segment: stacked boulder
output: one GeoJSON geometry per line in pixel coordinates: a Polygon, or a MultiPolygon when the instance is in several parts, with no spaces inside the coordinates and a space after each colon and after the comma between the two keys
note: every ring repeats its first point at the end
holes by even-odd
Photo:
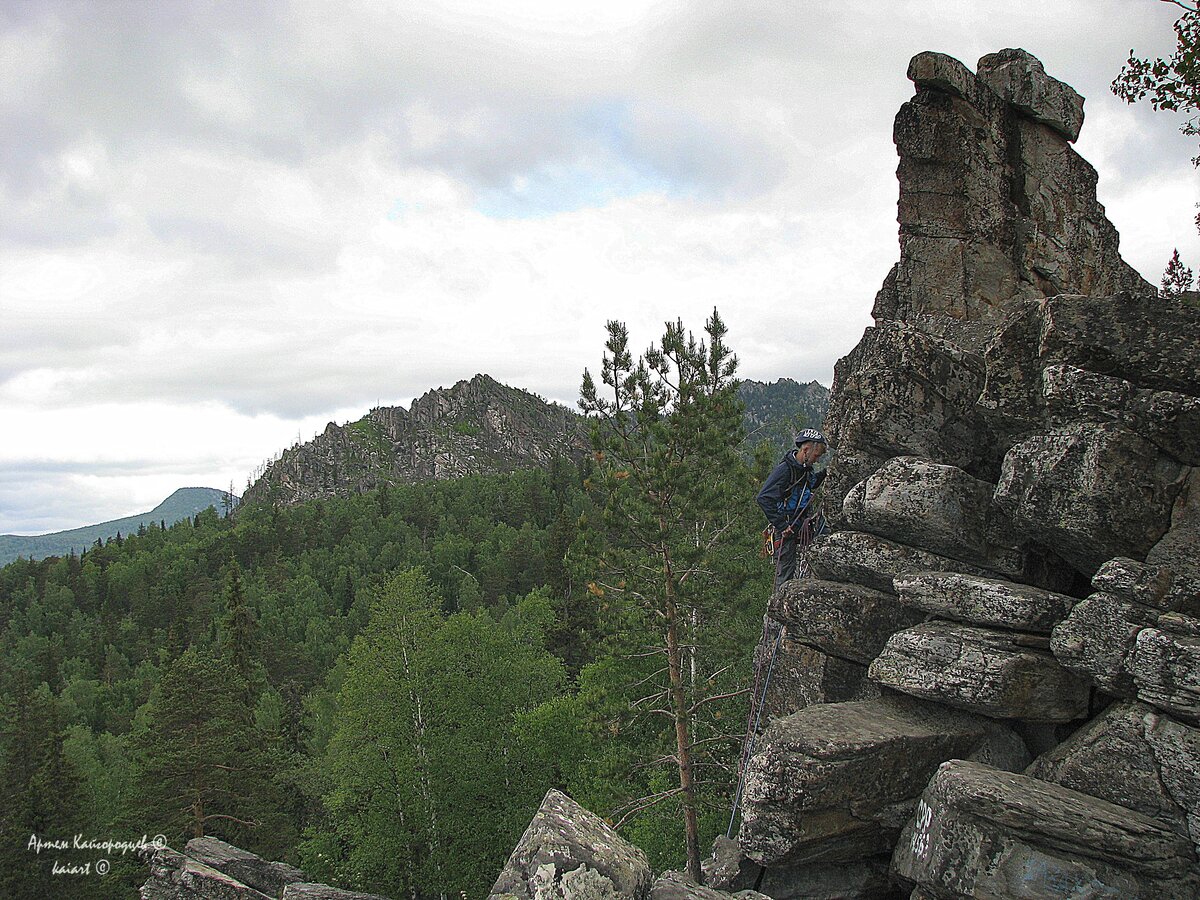
{"type": "MultiPolygon", "coordinates": [[[[708,869],[719,889],[757,886],[772,897],[1200,896],[1200,316],[1198,298],[1164,299],[1119,257],[1117,233],[1096,199],[1096,172],[1070,148],[1083,122],[1083,99],[1023,50],[1005,50],[980,59],[976,73],[943,54],[920,53],[908,68],[918,92],[896,117],[901,257],[875,300],[875,325],[837,366],[827,427],[838,453],[827,480],[826,507],[837,529],[808,555],[816,578],[788,582],[771,600],[767,633],[785,627],[766,708],[772,717],[748,766],[737,842],[722,841],[708,869]]],[[[758,648],[761,665],[771,664],[773,645],[758,648]]]]}

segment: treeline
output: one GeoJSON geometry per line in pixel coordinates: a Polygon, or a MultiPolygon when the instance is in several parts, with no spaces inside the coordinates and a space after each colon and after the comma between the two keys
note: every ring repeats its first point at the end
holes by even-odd
{"type": "MultiPolygon", "coordinates": [[[[684,832],[671,797],[673,747],[654,697],[662,677],[654,609],[604,585],[613,552],[601,504],[590,491],[595,462],[558,461],[548,470],[381,489],[369,494],[286,507],[244,507],[229,521],[210,511],[187,522],[109,542],[78,556],[12,563],[0,570],[0,767],[8,812],[0,822],[0,895],[15,897],[129,897],[146,872],[132,854],[111,854],[108,875],[55,876],[52,863],[83,864],[98,854],[30,847],[31,837],[129,840],[162,833],[177,848],[196,833],[213,834],[263,855],[301,865],[312,878],[391,895],[484,894],[549,786],[558,787],[615,821],[663,867],[680,865],[684,832]]],[[[706,603],[689,613],[684,673],[714,698],[697,718],[697,738],[706,748],[697,790],[705,841],[724,828],[747,701],[743,693],[771,577],[757,555],[758,520],[748,491],[743,516],[703,570],[706,603]]],[[[758,474],[747,464],[727,474],[740,491],[758,474]]]]}

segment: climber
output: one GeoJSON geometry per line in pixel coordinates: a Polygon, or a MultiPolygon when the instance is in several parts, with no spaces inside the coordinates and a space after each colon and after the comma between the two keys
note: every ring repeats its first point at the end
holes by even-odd
{"type": "Polygon", "coordinates": [[[756,498],[769,523],[765,531],[775,563],[774,589],[796,576],[797,566],[797,548],[802,532],[808,540],[816,536],[813,532],[815,507],[813,496],[824,480],[827,471],[814,471],[813,464],[826,453],[829,444],[821,431],[809,428],[802,431],[795,438],[795,448],[787,451],[765,481],[756,498]]]}

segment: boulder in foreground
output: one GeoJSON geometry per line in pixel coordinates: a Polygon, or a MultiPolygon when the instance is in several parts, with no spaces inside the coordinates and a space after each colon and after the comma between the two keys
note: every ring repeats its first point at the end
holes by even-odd
{"type": "Polygon", "coordinates": [[[654,879],[644,852],[619,836],[607,823],[557,790],[550,789],[491,890],[490,900],[603,900],[607,898],[646,898],[654,879]]]}
{"type": "Polygon", "coordinates": [[[902,833],[893,858],[893,872],[936,897],[1112,897],[1162,900],[1200,897],[1200,879],[1191,842],[1156,820],[1125,808],[1061,786],[955,759],[942,765],[922,796],[914,816],[902,833]]]}

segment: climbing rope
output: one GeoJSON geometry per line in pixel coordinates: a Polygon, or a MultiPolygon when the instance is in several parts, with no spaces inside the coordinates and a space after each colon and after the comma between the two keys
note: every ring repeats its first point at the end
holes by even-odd
{"type": "MultiPolygon", "coordinates": [[[[731,839],[744,786],[746,767],[753,753],[777,655],[787,626],[776,623],[776,629],[766,673],[759,692],[759,677],[757,672],[747,723],[747,732],[743,740],[738,769],[738,781],[726,836],[731,839]]],[[[804,518],[797,537],[797,552],[799,556],[795,578],[810,578],[812,573],[807,557],[809,547],[815,538],[828,531],[822,512],[817,508],[814,515],[804,518]]],[[[764,617],[764,629],[761,644],[765,644],[770,640],[771,620],[771,608],[764,617]]],[[[772,552],[778,552],[781,545],[772,541],[772,552]]]]}
{"type": "MultiPolygon", "coordinates": [[[[777,630],[761,694],[756,691],[752,699],[750,717],[752,724],[748,720],[748,732],[743,741],[743,752],[739,761],[739,776],[726,837],[731,838],[744,785],[746,765],[754,750],[766,694],[769,686],[777,653],[786,628],[780,624],[777,630]]],[[[764,637],[768,626],[764,620],[764,637]]]]}

